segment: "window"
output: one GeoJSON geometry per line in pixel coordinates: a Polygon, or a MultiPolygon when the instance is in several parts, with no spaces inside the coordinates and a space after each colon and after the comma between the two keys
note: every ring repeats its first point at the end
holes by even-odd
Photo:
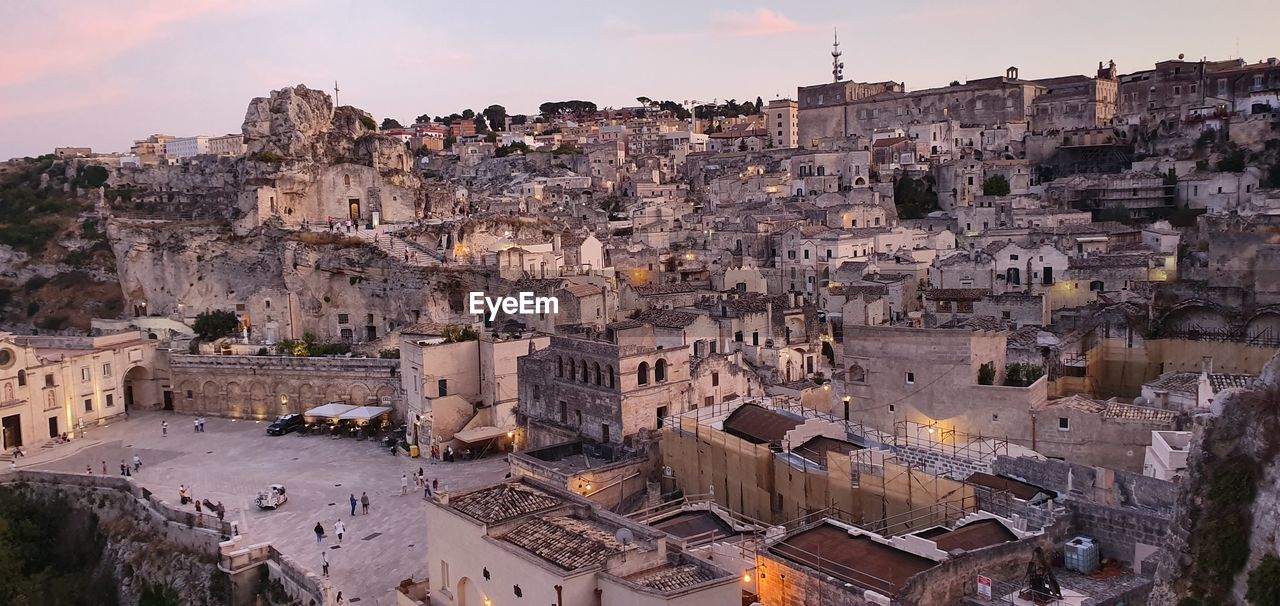
{"type": "Polygon", "coordinates": [[[913,372],[906,372],[905,376],[906,384],[915,384],[915,376],[913,372]]]}
{"type": "Polygon", "coordinates": [[[744,341],[744,335],[742,331],[736,331],[734,335],[734,341],[740,343],[744,341]]]}
{"type": "Polygon", "coordinates": [[[713,372],[711,376],[711,382],[713,387],[718,386],[719,384],[719,376],[718,372],[713,372]]]}
{"type": "Polygon", "coordinates": [[[1006,280],[1009,284],[1020,285],[1021,283],[1020,274],[1020,270],[1017,268],[1009,268],[1006,272],[1006,280]]]}
{"type": "Polygon", "coordinates": [[[894,404],[889,404],[888,406],[888,410],[891,414],[896,412],[896,405],[894,404]]]}
{"type": "Polygon", "coordinates": [[[590,376],[588,370],[588,366],[586,360],[582,360],[580,364],[580,373],[579,380],[584,383],[590,383],[590,376]]]}
{"type": "Polygon", "coordinates": [[[438,391],[438,397],[443,397],[448,395],[447,379],[439,379],[437,383],[438,391]]]}
{"type": "MultiPolygon", "coordinates": [[[[704,406],[713,406],[715,403],[715,396],[706,396],[704,399],[704,406]]],[[[696,408],[696,403],[695,406],[696,408]]]]}
{"type": "Polygon", "coordinates": [[[598,386],[602,385],[602,371],[600,366],[597,361],[596,363],[593,363],[594,384],[598,386]]]}
{"type": "Polygon", "coordinates": [[[349,314],[345,313],[338,313],[338,324],[349,324],[349,314]]]}
{"type": "Polygon", "coordinates": [[[567,424],[568,420],[567,403],[564,401],[559,401],[558,404],[560,424],[567,424]]]}
{"type": "Polygon", "coordinates": [[[1058,422],[1058,431],[1070,431],[1070,425],[1069,418],[1065,417],[1059,417],[1058,422]]]}
{"type": "Polygon", "coordinates": [[[81,370],[81,378],[82,382],[88,382],[90,379],[90,369],[87,367],[83,367],[79,370],[81,370]]]}
{"type": "Polygon", "coordinates": [[[532,387],[532,396],[535,401],[540,401],[540,384],[534,383],[532,387]]]}
{"type": "Polygon", "coordinates": [[[563,358],[558,356],[557,359],[557,377],[564,378],[564,362],[563,358]]]}
{"type": "Polygon", "coordinates": [[[607,365],[606,370],[606,386],[610,388],[615,388],[615,378],[614,369],[611,365],[607,365]]]}
{"type": "Polygon", "coordinates": [[[17,374],[17,378],[18,386],[26,386],[26,375],[25,370],[19,370],[17,374]]]}
{"type": "Polygon", "coordinates": [[[649,364],[646,362],[641,362],[637,369],[637,385],[647,385],[649,381],[649,364]]]}
{"type": "Polygon", "coordinates": [[[656,409],[656,427],[660,429],[664,427],[664,420],[667,415],[668,407],[666,406],[661,406],[656,409]]]}
{"type": "Polygon", "coordinates": [[[759,346],[759,335],[758,331],[753,331],[752,336],[752,346],[759,346]]]}
{"type": "Polygon", "coordinates": [[[1095,280],[1090,282],[1089,290],[1091,291],[1100,292],[1104,291],[1104,282],[1099,280],[1095,280]]]}
{"type": "Polygon", "coordinates": [[[92,412],[93,408],[92,403],[92,399],[88,398],[84,400],[84,408],[85,412],[92,412]]]}
{"type": "Polygon", "coordinates": [[[581,410],[575,410],[575,414],[576,426],[581,427],[583,422],[583,415],[581,410]]]}
{"type": "Polygon", "coordinates": [[[664,382],[667,378],[667,362],[663,359],[658,359],[654,368],[654,376],[655,382],[664,382]]]}
{"type": "Polygon", "coordinates": [[[448,564],[445,560],[441,560],[440,565],[440,582],[441,586],[447,588],[449,585],[449,569],[448,564]]]}
{"type": "Polygon", "coordinates": [[[102,366],[102,373],[103,377],[108,378],[112,377],[111,366],[108,362],[102,366]]]}
{"type": "Polygon", "coordinates": [[[353,330],[349,328],[345,328],[340,330],[340,334],[342,339],[349,342],[353,340],[353,330]]]}
{"type": "Polygon", "coordinates": [[[610,442],[610,428],[608,423],[601,423],[601,442],[610,442]]]}
{"type": "Polygon", "coordinates": [[[105,405],[107,408],[114,407],[114,403],[113,394],[105,394],[105,405]]]}
{"type": "Polygon", "coordinates": [[[193,390],[186,390],[186,394],[185,396],[186,400],[190,401],[193,400],[193,390]]]}
{"type": "Polygon", "coordinates": [[[571,381],[575,379],[576,368],[577,368],[575,361],[571,357],[567,361],[567,378],[571,381]]]}
{"type": "Polygon", "coordinates": [[[55,386],[54,380],[54,376],[51,374],[45,374],[44,377],[44,384],[46,388],[51,388],[55,386]]]}
{"type": "Polygon", "coordinates": [[[1049,266],[1045,266],[1042,270],[1042,285],[1054,285],[1053,271],[1053,267],[1049,266]]]}

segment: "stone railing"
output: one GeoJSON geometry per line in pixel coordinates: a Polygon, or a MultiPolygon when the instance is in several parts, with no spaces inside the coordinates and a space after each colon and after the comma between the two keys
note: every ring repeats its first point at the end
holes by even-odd
{"type": "Polygon", "coordinates": [[[88,475],[29,470],[20,470],[2,481],[11,483],[22,482],[83,488],[113,490],[128,494],[145,507],[165,520],[194,529],[200,529],[214,533],[218,536],[231,536],[233,528],[231,523],[218,519],[216,515],[176,508],[126,477],[116,476],[88,475]]]}
{"type": "Polygon", "coordinates": [[[393,370],[398,371],[400,364],[399,360],[375,358],[315,357],[228,355],[206,355],[172,354],[170,358],[170,366],[188,368],[197,367],[290,370],[308,372],[327,368],[346,371],[364,369],[386,373],[388,377],[393,370]]]}
{"type": "Polygon", "coordinates": [[[242,537],[238,536],[219,544],[218,568],[232,577],[233,591],[242,596],[258,585],[258,574],[243,575],[265,565],[267,577],[271,580],[279,582],[283,590],[295,603],[327,606],[333,603],[331,587],[325,581],[273,547],[270,543],[258,543],[241,548],[242,537]]]}

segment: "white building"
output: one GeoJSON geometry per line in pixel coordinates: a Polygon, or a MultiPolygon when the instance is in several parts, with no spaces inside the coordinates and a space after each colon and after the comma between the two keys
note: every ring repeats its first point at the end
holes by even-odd
{"type": "Polygon", "coordinates": [[[532,604],[635,606],[737,606],[743,602],[740,576],[682,551],[664,533],[596,507],[588,498],[524,478],[461,493],[443,492],[428,502],[426,523],[431,529],[426,547],[433,604],[448,606],[490,606],[532,604]]]}
{"type": "Polygon", "coordinates": [[[1144,475],[1170,481],[1182,475],[1187,466],[1187,460],[1192,433],[1188,431],[1152,431],[1152,444],[1146,447],[1143,472],[1144,475]]]}
{"type": "Polygon", "coordinates": [[[180,159],[210,153],[209,148],[209,142],[210,138],[206,136],[196,136],[173,139],[166,144],[165,153],[169,158],[180,159]]]}

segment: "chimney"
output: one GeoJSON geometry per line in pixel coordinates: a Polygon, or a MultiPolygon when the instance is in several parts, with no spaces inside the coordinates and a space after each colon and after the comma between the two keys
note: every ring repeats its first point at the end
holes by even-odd
{"type": "Polygon", "coordinates": [[[1202,356],[1202,374],[1208,375],[1213,373],[1213,360],[1212,356],[1202,356]]]}

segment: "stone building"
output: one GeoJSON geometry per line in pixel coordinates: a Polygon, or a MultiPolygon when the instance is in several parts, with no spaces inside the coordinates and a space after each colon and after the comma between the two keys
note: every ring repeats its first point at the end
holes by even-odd
{"type": "Polygon", "coordinates": [[[197,355],[170,354],[171,382],[174,386],[173,409],[184,413],[264,420],[290,413],[300,413],[325,403],[338,402],[359,406],[368,405],[393,406],[398,416],[403,416],[404,405],[399,374],[400,361],[369,358],[197,355]]]}
{"type": "Polygon", "coordinates": [[[528,442],[531,447],[545,446],[580,438],[604,444],[621,444],[630,437],[659,428],[664,417],[684,411],[691,405],[690,358],[691,348],[687,346],[660,347],[653,327],[633,320],[611,323],[601,338],[552,336],[549,347],[518,359],[519,417],[528,430],[528,442]]]}
{"type": "Polygon", "coordinates": [[[18,336],[0,332],[0,454],[18,447],[30,449],[64,433],[72,436],[76,429],[105,422],[130,410],[173,408],[163,357],[157,353],[158,340],[146,339],[141,332],[133,331],[97,337],[18,336]]]}
{"type": "Polygon", "coordinates": [[[970,80],[964,84],[906,92],[902,84],[891,82],[871,84],[842,82],[798,88],[799,114],[798,135],[803,146],[816,147],[818,141],[827,138],[843,138],[856,135],[869,137],[879,129],[905,128],[913,124],[941,122],[949,119],[968,124],[989,125],[1027,120],[1032,114],[1032,101],[1046,88],[1038,83],[1019,79],[1017,67],[1009,67],[1004,76],[970,80]]]}
{"type": "Polygon", "coordinates": [[[1106,67],[1099,61],[1097,75],[1092,78],[1081,75],[1035,80],[1046,90],[1033,101],[1033,127],[1038,132],[1108,126],[1116,114],[1119,88],[1115,63],[1111,61],[1106,67]]]}
{"type": "Polygon", "coordinates": [[[798,103],[789,99],[778,99],[769,102],[765,112],[767,117],[766,127],[769,132],[770,146],[776,148],[794,148],[799,146],[798,129],[798,103]]]}
{"type": "Polygon", "coordinates": [[[426,546],[433,604],[451,606],[475,606],[515,603],[580,605],[598,603],[620,606],[737,606],[742,603],[740,576],[704,559],[693,557],[663,532],[618,515],[578,495],[535,479],[523,478],[463,492],[446,492],[427,502],[426,522],[432,529],[426,546]]]}

